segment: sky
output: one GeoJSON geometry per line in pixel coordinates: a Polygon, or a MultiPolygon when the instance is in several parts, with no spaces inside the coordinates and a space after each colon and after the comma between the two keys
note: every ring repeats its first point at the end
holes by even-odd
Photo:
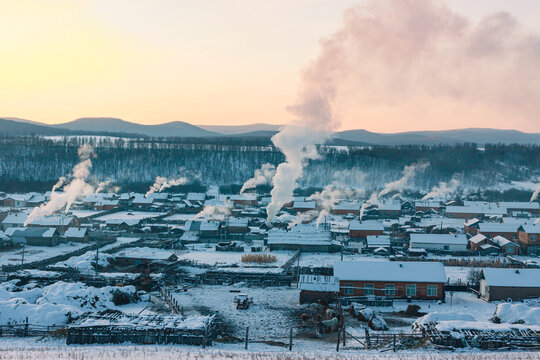
{"type": "MultiPolygon", "coordinates": [[[[389,13],[364,0],[189,0],[20,0],[0,2],[0,115],[48,123],[64,123],[80,117],[114,117],[145,124],[184,121],[194,124],[219,125],[237,125],[253,123],[285,124],[296,115],[287,110],[296,101],[305,73],[321,54],[321,43],[346,26],[345,14],[352,7],[359,11],[381,11],[372,18],[389,13]]],[[[448,0],[444,3],[434,1],[471,24],[451,28],[458,34],[466,30],[465,39],[474,38],[476,25],[491,14],[503,11],[510,13],[519,30],[511,35],[513,46],[505,47],[506,52],[516,50],[520,56],[491,60],[465,74],[440,78],[441,69],[434,70],[425,60],[430,54],[399,63],[403,70],[429,74],[440,81],[451,81],[454,86],[466,87],[467,91],[453,89],[439,93],[431,87],[407,85],[402,93],[396,92],[404,80],[383,66],[370,67],[372,82],[365,82],[367,64],[386,64],[388,60],[363,49],[350,56],[346,74],[339,79],[334,116],[339,117],[339,129],[365,129],[382,132],[480,127],[514,128],[530,132],[540,132],[538,115],[537,72],[529,71],[512,81],[497,75],[497,65],[511,75],[519,59],[522,67],[537,69],[539,63],[529,63],[540,46],[537,36],[540,32],[540,0],[448,0]],[[481,78],[469,72],[482,72],[486,64],[494,64],[481,78]],[[537,44],[523,51],[523,42],[537,44]],[[474,80],[484,82],[482,87],[472,84],[474,80]]],[[[401,38],[388,28],[380,31],[377,41],[402,47],[401,38]]],[[[427,49],[435,52],[433,59],[446,58],[449,50],[427,49]]],[[[454,35],[450,58],[462,54],[454,45],[459,42],[454,35]]],[[[457,57],[447,66],[469,66],[457,57]]],[[[426,20],[425,31],[430,33],[430,22],[426,20]]],[[[353,44],[365,43],[361,35],[353,44]]],[[[359,16],[363,26],[368,17],[359,16]]],[[[412,4],[407,11],[414,11],[417,4],[412,4]]],[[[404,82],[420,81],[415,77],[404,82]]],[[[417,0],[402,0],[411,4],[417,0]]]]}

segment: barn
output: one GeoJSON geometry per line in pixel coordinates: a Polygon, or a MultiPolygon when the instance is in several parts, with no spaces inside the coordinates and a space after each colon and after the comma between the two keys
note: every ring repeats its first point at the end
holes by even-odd
{"type": "Polygon", "coordinates": [[[444,285],[446,281],[446,275],[443,264],[438,262],[399,262],[345,261],[334,263],[334,276],[339,279],[340,287],[340,296],[348,297],[361,296],[381,296],[393,298],[404,298],[428,300],[444,300],[444,285]]]}
{"type": "Polygon", "coordinates": [[[480,285],[480,293],[483,298],[489,301],[513,299],[511,300],[520,300],[540,296],[540,269],[524,269],[502,268],[486,268],[482,270],[480,285]]]}

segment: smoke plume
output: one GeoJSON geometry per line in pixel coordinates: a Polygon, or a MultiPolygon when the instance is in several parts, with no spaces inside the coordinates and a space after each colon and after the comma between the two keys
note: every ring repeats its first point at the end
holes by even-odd
{"type": "Polygon", "coordinates": [[[194,218],[198,219],[202,218],[210,220],[217,220],[221,221],[225,220],[225,218],[229,216],[231,212],[232,204],[228,202],[224,205],[220,205],[204,206],[203,210],[196,214],[194,218]]]}
{"type": "Polygon", "coordinates": [[[186,177],[182,177],[169,179],[164,177],[158,176],[157,176],[154,183],[149,189],[145,195],[145,197],[155,192],[160,192],[168,188],[175,186],[187,184],[188,180],[186,177]]]}
{"type": "Polygon", "coordinates": [[[438,186],[434,186],[432,190],[422,198],[422,200],[426,200],[439,197],[443,197],[447,195],[452,194],[456,191],[459,185],[459,181],[455,178],[452,178],[449,183],[443,182],[439,182],[438,186]]]}
{"type": "Polygon", "coordinates": [[[378,197],[381,197],[389,193],[394,191],[401,192],[406,188],[410,181],[415,175],[417,171],[424,171],[429,165],[429,163],[415,163],[417,164],[408,165],[404,167],[401,178],[395,181],[385,184],[385,188],[379,192],[378,197]]]}
{"type": "Polygon", "coordinates": [[[531,197],[530,202],[536,201],[539,197],[540,193],[540,182],[536,187],[531,197]]]}
{"type": "Polygon", "coordinates": [[[316,224],[317,228],[321,222],[329,215],[334,206],[343,200],[356,200],[357,196],[359,195],[358,191],[345,187],[336,183],[327,185],[321,192],[316,192],[306,199],[311,200],[315,201],[320,205],[321,209],[319,213],[317,219],[316,224]]]}
{"type": "Polygon", "coordinates": [[[275,175],[276,170],[274,165],[269,163],[265,163],[260,169],[256,169],[253,177],[247,180],[243,185],[240,191],[241,195],[245,190],[255,188],[260,185],[268,184],[272,182],[272,179],[275,175]]]}
{"type": "Polygon", "coordinates": [[[360,210],[359,217],[359,218],[361,222],[364,213],[367,207],[368,207],[371,205],[378,205],[379,203],[379,201],[378,196],[376,192],[373,192],[369,199],[365,201],[362,205],[360,210]]]}
{"type": "Polygon", "coordinates": [[[536,128],[540,106],[540,67],[532,64],[540,64],[540,33],[526,28],[513,16],[506,12],[488,14],[479,21],[474,21],[456,12],[438,0],[367,0],[344,11],[342,26],[335,33],[321,41],[321,58],[316,63],[325,65],[316,67],[333,92],[332,103],[334,114],[339,113],[341,121],[358,125],[379,122],[391,128],[413,129],[420,123],[427,123],[439,128],[480,126],[489,123],[493,127],[507,127],[508,118],[526,128],[536,128]]]}
{"type": "Polygon", "coordinates": [[[34,208],[29,215],[24,224],[25,226],[29,223],[41,217],[50,215],[57,211],[62,210],[68,211],[74,201],[78,200],[92,193],[94,187],[86,182],[89,175],[92,164],[91,158],[95,156],[93,149],[90,145],[86,144],[77,149],[80,162],[74,166],[71,175],[67,178],[61,178],[53,187],[51,194],[50,200],[46,203],[34,208]],[[58,194],[55,190],[63,185],[63,192],[58,194]]]}

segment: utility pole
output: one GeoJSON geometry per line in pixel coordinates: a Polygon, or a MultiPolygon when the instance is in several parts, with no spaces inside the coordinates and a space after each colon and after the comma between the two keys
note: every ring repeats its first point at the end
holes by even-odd
{"type": "Polygon", "coordinates": [[[27,244],[23,243],[23,248],[21,260],[21,270],[23,267],[24,261],[25,249],[25,245],[27,244]]]}

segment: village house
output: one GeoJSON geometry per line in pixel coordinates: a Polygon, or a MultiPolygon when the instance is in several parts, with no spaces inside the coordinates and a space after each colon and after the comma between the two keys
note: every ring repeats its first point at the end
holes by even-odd
{"type": "Polygon", "coordinates": [[[2,221],[1,223],[0,223],[3,230],[5,230],[12,227],[22,227],[26,221],[28,217],[28,213],[24,212],[20,212],[16,213],[11,213],[6,216],[2,221]]]}
{"type": "Polygon", "coordinates": [[[144,247],[138,248],[129,248],[122,250],[116,254],[114,254],[115,261],[121,266],[147,266],[152,263],[156,262],[161,263],[170,263],[175,262],[179,259],[175,254],[167,250],[144,247]]]}
{"type": "Polygon", "coordinates": [[[239,195],[234,195],[230,196],[229,200],[235,205],[233,206],[253,206],[257,205],[257,196],[253,194],[243,194],[239,195]]]}
{"type": "Polygon", "coordinates": [[[409,248],[421,248],[427,250],[443,251],[454,252],[467,251],[468,240],[464,234],[410,234],[409,248]]]}
{"type": "Polygon", "coordinates": [[[34,194],[33,193],[29,193],[27,194],[8,194],[4,197],[2,202],[2,206],[16,208],[28,207],[28,201],[32,198],[34,194]]]}
{"type": "Polygon", "coordinates": [[[316,205],[315,201],[294,201],[293,205],[293,209],[295,213],[300,213],[315,210],[316,205]]]}
{"type": "Polygon", "coordinates": [[[519,243],[523,249],[525,254],[530,255],[535,255],[540,254],[540,224],[538,225],[523,225],[519,227],[518,234],[519,243]]]}
{"type": "Polygon", "coordinates": [[[489,239],[485,236],[482,234],[477,234],[469,239],[469,245],[471,250],[475,251],[479,251],[481,248],[481,246],[489,243],[489,239]]]}
{"type": "Polygon", "coordinates": [[[478,224],[478,232],[490,238],[493,238],[497,236],[502,236],[508,239],[511,239],[518,242],[518,229],[520,226],[519,224],[505,223],[501,223],[483,222],[478,224]]]}
{"type": "Polygon", "coordinates": [[[332,210],[332,214],[337,215],[346,215],[351,214],[357,216],[359,215],[360,209],[360,204],[357,202],[343,201],[338,204],[335,205],[332,210]]]}
{"type": "Polygon", "coordinates": [[[68,228],[64,234],[64,238],[69,242],[88,242],[89,240],[89,236],[88,229],[86,228],[68,228]]]}
{"type": "Polygon", "coordinates": [[[94,205],[95,210],[104,210],[108,211],[120,208],[120,201],[118,200],[100,199],[102,200],[98,200],[94,205]]]}
{"type": "Polygon", "coordinates": [[[229,217],[226,222],[226,228],[228,233],[233,234],[244,234],[249,232],[249,218],[243,217],[229,217]]]}
{"type": "Polygon", "coordinates": [[[540,296],[540,269],[524,269],[502,268],[484,268],[482,272],[480,283],[480,293],[483,298],[489,301],[504,300],[520,300],[540,296]]]}
{"type": "Polygon", "coordinates": [[[481,216],[488,215],[496,215],[503,216],[507,214],[507,209],[503,207],[491,206],[447,206],[446,209],[445,216],[449,218],[455,218],[468,219],[477,218],[481,216]]]}
{"type": "Polygon", "coordinates": [[[378,206],[379,216],[381,218],[389,218],[398,219],[401,214],[401,203],[397,201],[393,201],[395,202],[388,202],[381,204],[378,206]]]}
{"type": "Polygon", "coordinates": [[[507,208],[509,214],[516,212],[520,213],[522,212],[526,212],[532,215],[540,215],[540,203],[536,202],[499,202],[499,206],[507,208]]]}
{"type": "Polygon", "coordinates": [[[502,236],[498,235],[499,236],[495,236],[492,240],[493,243],[498,246],[505,255],[518,255],[520,252],[520,245],[513,241],[509,240],[506,238],[502,236]]]}
{"type": "Polygon", "coordinates": [[[464,222],[464,232],[468,234],[475,235],[478,233],[479,225],[481,222],[481,220],[477,218],[471,218],[473,219],[469,219],[464,222]]]}
{"type": "Polygon", "coordinates": [[[289,230],[275,229],[271,229],[268,233],[267,245],[271,251],[282,250],[299,250],[303,252],[326,252],[330,253],[339,251],[341,248],[341,244],[331,239],[331,235],[330,231],[317,229],[313,226],[309,225],[297,225],[289,230]]]}
{"type": "Polygon", "coordinates": [[[14,243],[24,243],[31,246],[54,246],[58,244],[60,239],[60,234],[56,228],[53,227],[49,228],[20,228],[15,230],[11,235],[14,243]]]}
{"type": "Polygon", "coordinates": [[[369,235],[371,236],[367,236],[366,245],[367,250],[372,251],[372,252],[377,249],[382,248],[387,249],[385,250],[390,250],[391,246],[391,240],[389,235],[369,235]]]}
{"type": "Polygon", "coordinates": [[[438,262],[393,262],[351,261],[334,263],[334,276],[339,279],[340,289],[339,295],[344,297],[363,296],[380,296],[392,298],[405,298],[427,300],[444,300],[444,285],[446,281],[446,275],[443,264],[438,262]]]}
{"type": "Polygon", "coordinates": [[[44,227],[48,228],[52,227],[56,228],[59,232],[63,234],[68,228],[73,227],[77,228],[80,227],[80,223],[79,219],[75,216],[71,215],[52,215],[40,217],[32,221],[27,224],[28,227],[44,227]]]}
{"type": "Polygon", "coordinates": [[[414,206],[415,204],[415,210],[417,211],[421,211],[425,213],[429,212],[432,210],[439,212],[444,207],[444,203],[440,201],[431,200],[429,201],[415,201],[414,206]]]}
{"type": "Polygon", "coordinates": [[[376,222],[367,222],[351,221],[349,224],[349,237],[352,239],[366,239],[370,235],[383,235],[384,227],[382,223],[376,222]]]}

